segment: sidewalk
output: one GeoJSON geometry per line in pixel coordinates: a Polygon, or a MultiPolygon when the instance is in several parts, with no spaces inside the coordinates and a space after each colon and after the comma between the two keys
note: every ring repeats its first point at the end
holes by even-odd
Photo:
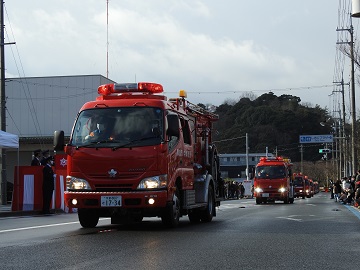
{"type": "Polygon", "coordinates": [[[0,204],[0,218],[5,217],[25,216],[40,215],[41,215],[41,211],[11,211],[11,204],[4,205],[0,204]]]}

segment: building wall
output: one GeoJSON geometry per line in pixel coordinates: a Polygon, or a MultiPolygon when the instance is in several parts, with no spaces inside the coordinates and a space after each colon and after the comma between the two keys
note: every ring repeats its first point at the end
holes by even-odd
{"type": "MultiPolygon", "coordinates": [[[[220,162],[220,168],[221,174],[223,178],[231,178],[235,179],[246,178],[246,158],[247,158],[246,154],[219,154],[220,162]]],[[[259,161],[261,156],[262,157],[266,156],[271,157],[275,155],[269,153],[249,153],[248,156],[249,174],[251,174],[254,168],[259,161]]]]}
{"type": "Polygon", "coordinates": [[[86,75],[84,76],[66,76],[44,77],[14,78],[7,78],[5,87],[7,99],[6,102],[7,112],[6,114],[7,132],[19,135],[19,137],[33,137],[52,136],[55,130],[64,130],[65,135],[69,135],[75,118],[80,108],[85,102],[96,98],[98,86],[107,83],[112,83],[114,82],[100,75],[86,75]]]}
{"type": "Polygon", "coordinates": [[[100,75],[81,75],[77,76],[30,77],[24,78],[6,78],[5,88],[6,96],[6,131],[19,136],[20,140],[19,152],[15,149],[10,149],[6,150],[6,167],[7,181],[13,183],[15,165],[30,166],[33,155],[33,151],[36,149],[48,150],[52,151],[53,145],[48,142],[44,142],[43,137],[52,137],[55,130],[63,130],[66,136],[70,135],[73,124],[79,110],[84,103],[88,101],[93,100],[98,96],[97,89],[99,85],[115,82],[100,75]],[[30,137],[35,138],[24,143],[21,139],[30,137]]]}

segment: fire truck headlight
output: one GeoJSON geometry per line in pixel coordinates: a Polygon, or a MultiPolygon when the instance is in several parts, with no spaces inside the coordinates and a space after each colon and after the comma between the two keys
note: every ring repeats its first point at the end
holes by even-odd
{"type": "Polygon", "coordinates": [[[255,187],[255,192],[259,193],[264,191],[260,188],[258,186],[256,189],[255,187]]]}
{"type": "Polygon", "coordinates": [[[278,191],[282,193],[286,191],[286,188],[282,187],[281,188],[280,187],[278,191]]]}
{"type": "Polygon", "coordinates": [[[166,188],[167,186],[167,175],[162,175],[158,176],[155,176],[142,179],[137,188],[138,189],[153,189],[166,188]]]}
{"type": "Polygon", "coordinates": [[[66,179],[66,184],[67,190],[91,190],[91,188],[89,184],[86,180],[70,176],[67,176],[66,179]]]}

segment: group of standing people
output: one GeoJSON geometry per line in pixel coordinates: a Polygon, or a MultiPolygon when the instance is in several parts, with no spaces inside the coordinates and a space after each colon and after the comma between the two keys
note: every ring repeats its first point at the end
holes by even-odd
{"type": "Polygon", "coordinates": [[[42,213],[45,214],[50,214],[50,206],[52,198],[54,187],[54,172],[52,168],[54,159],[53,158],[50,154],[49,150],[41,151],[41,149],[39,149],[34,151],[34,156],[31,162],[31,166],[44,166],[42,172],[43,170],[43,182],[42,186],[43,202],[43,206],[42,213]]]}
{"type": "Polygon", "coordinates": [[[333,183],[331,191],[331,198],[335,199],[335,202],[341,202],[345,204],[355,204],[360,205],[360,169],[355,176],[345,177],[343,177],[340,181],[340,179],[333,183]]]}
{"type": "Polygon", "coordinates": [[[235,181],[231,182],[226,182],[225,185],[225,194],[227,194],[227,198],[229,199],[232,198],[240,199],[238,198],[244,198],[245,190],[245,188],[241,181],[240,183],[238,182],[235,181]]]}

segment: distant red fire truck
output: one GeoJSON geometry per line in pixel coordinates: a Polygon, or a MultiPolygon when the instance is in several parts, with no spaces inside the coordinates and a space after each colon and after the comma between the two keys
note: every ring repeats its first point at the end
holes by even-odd
{"type": "Polygon", "coordinates": [[[280,157],[261,157],[259,163],[255,166],[254,187],[254,195],[256,199],[256,204],[279,201],[283,201],[285,203],[294,203],[294,195],[293,176],[291,171],[292,165],[290,160],[280,157]]]}

